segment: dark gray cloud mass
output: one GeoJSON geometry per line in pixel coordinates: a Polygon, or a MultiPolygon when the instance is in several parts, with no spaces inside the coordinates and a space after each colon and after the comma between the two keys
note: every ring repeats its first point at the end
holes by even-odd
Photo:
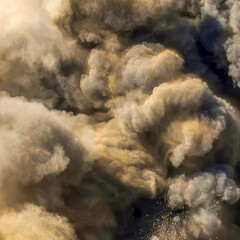
{"type": "Polygon", "coordinates": [[[239,201],[240,197],[240,114],[240,0],[235,0],[1,0],[0,5],[0,215],[0,240],[138,240],[211,240],[238,240],[240,235],[239,201]]]}

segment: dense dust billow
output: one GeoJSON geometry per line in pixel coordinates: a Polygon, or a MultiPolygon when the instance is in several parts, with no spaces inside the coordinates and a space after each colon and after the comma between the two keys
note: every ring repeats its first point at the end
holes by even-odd
{"type": "Polygon", "coordinates": [[[215,239],[230,240],[238,239],[240,234],[240,220],[237,214],[239,210],[240,185],[240,120],[239,116],[240,90],[240,0],[57,0],[2,0],[0,4],[0,152],[0,240],[54,239],[69,240],[134,240],[138,239],[153,240],[204,240],[215,239]]]}

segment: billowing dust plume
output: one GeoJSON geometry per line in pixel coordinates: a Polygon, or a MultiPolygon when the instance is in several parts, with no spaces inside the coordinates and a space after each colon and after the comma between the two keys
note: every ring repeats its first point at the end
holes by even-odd
{"type": "Polygon", "coordinates": [[[240,92],[240,0],[235,0],[0,0],[0,7],[0,218],[0,240],[137,240],[180,240],[239,239],[240,231],[239,206],[240,190],[240,156],[239,152],[240,136],[239,114],[240,92]]]}

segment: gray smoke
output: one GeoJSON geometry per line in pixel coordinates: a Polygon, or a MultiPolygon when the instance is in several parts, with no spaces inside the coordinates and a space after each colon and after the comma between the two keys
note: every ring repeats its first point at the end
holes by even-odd
{"type": "Polygon", "coordinates": [[[143,239],[150,240],[238,239],[240,232],[240,220],[236,213],[239,209],[240,187],[239,157],[240,131],[239,113],[240,61],[240,1],[235,0],[68,0],[2,0],[0,4],[0,148],[0,240],[52,239],[69,240],[126,240],[143,239]]]}

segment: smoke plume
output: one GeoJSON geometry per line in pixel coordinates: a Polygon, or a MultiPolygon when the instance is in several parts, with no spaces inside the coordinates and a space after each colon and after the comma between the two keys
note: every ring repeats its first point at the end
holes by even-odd
{"type": "Polygon", "coordinates": [[[0,5],[0,167],[0,240],[7,240],[79,240],[177,240],[239,239],[240,231],[239,205],[240,193],[240,120],[240,0],[47,0],[1,0],[0,5]]]}

